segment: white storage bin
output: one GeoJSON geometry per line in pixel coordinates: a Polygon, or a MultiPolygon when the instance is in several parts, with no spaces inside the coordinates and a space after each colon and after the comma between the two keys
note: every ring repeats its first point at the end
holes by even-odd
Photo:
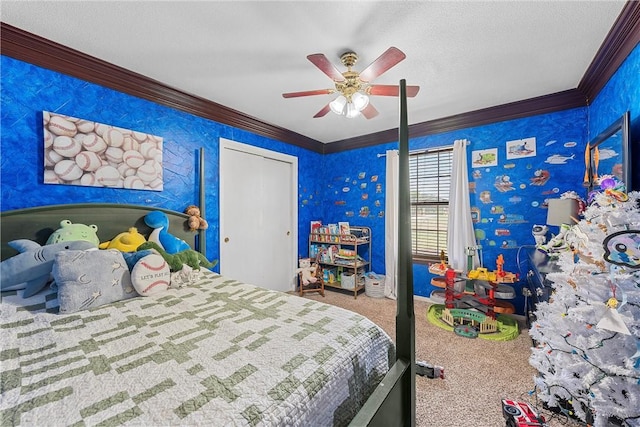
{"type": "Polygon", "coordinates": [[[383,298],[385,295],[385,276],[372,273],[365,274],[365,294],[370,297],[375,298],[383,298]]]}
{"type": "Polygon", "coordinates": [[[345,289],[354,289],[355,287],[355,281],[356,275],[352,273],[348,273],[344,272],[341,276],[341,287],[345,289]]]}

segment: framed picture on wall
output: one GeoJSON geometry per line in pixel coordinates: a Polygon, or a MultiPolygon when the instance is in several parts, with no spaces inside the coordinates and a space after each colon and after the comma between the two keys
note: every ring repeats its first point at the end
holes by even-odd
{"type": "Polygon", "coordinates": [[[498,162],[498,151],[496,147],[491,149],[479,150],[472,150],[472,167],[486,167],[497,166],[498,162]]]}
{"type": "Polygon", "coordinates": [[[162,147],[163,139],[158,136],[50,112],[43,110],[44,168],[44,184],[55,184],[119,188],[156,191],[163,191],[162,147]]]}
{"type": "Polygon", "coordinates": [[[534,137],[522,139],[509,141],[506,142],[506,159],[513,159],[536,156],[536,138],[534,137]]]}

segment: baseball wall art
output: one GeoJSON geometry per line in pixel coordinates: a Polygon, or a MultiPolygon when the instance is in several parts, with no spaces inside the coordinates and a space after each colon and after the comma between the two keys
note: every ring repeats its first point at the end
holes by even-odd
{"type": "Polygon", "coordinates": [[[162,164],[162,138],[157,136],[54,113],[43,111],[44,150],[44,184],[57,184],[162,191],[163,187],[162,164]]]}

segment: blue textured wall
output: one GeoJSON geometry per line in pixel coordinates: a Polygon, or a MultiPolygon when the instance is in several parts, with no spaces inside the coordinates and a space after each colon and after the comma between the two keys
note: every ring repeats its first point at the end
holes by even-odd
{"type": "MultiPolygon", "coordinates": [[[[307,236],[310,220],[318,219],[326,223],[342,221],[371,227],[373,235],[372,270],[384,274],[384,213],[385,159],[377,155],[397,147],[394,143],[322,156],[307,150],[204,119],[3,56],[1,60],[1,130],[0,143],[1,179],[0,210],[5,210],[58,203],[105,202],[144,204],[182,211],[188,204],[198,204],[197,173],[199,148],[204,147],[206,162],[206,216],[210,224],[207,240],[208,257],[217,259],[219,246],[218,167],[218,139],[222,137],[296,156],[299,160],[299,254],[307,255],[307,236]],[[42,175],[43,155],[41,114],[43,110],[50,111],[161,136],[164,140],[164,190],[160,192],[54,185],[44,185],[42,175]]],[[[585,143],[628,109],[633,121],[639,123],[640,105],[640,46],[636,48],[589,107],[515,120],[412,139],[409,145],[411,150],[452,144],[455,139],[469,139],[469,165],[473,150],[498,148],[498,166],[470,169],[470,181],[476,186],[470,191],[471,203],[477,210],[479,221],[476,225],[477,235],[482,246],[484,266],[494,269],[496,255],[503,253],[508,271],[517,271],[518,246],[534,244],[530,226],[545,220],[544,201],[546,197],[557,197],[567,190],[582,191],[583,155],[585,143]],[[536,137],[536,156],[509,160],[505,158],[507,141],[536,137]],[[549,171],[549,179],[542,185],[531,185],[537,171],[549,171]],[[497,191],[496,182],[510,183],[512,189],[497,191]],[[501,225],[499,218],[504,213],[509,222],[501,225]]],[[[415,294],[427,297],[433,289],[426,266],[415,264],[414,269],[415,294]]]]}
{"type": "MultiPolygon", "coordinates": [[[[546,223],[546,198],[557,198],[566,191],[573,191],[586,198],[586,191],[582,184],[585,170],[584,151],[588,140],[602,131],[625,111],[630,110],[632,121],[640,126],[640,47],[636,47],[596,98],[591,106],[411,139],[410,150],[450,145],[457,139],[469,139],[468,156],[471,205],[478,222],[474,225],[477,239],[482,247],[483,265],[494,270],[496,257],[503,253],[506,271],[519,272],[518,264],[523,259],[520,247],[535,244],[531,231],[532,225],[546,223]],[[536,137],[536,156],[506,159],[506,142],[531,137],[536,137]],[[472,167],[472,151],[498,148],[498,165],[490,167],[472,167]]],[[[326,203],[325,222],[349,221],[353,224],[371,226],[374,248],[372,269],[379,273],[384,273],[384,217],[385,160],[376,156],[388,149],[397,149],[396,143],[326,155],[324,193],[326,203]],[[371,179],[375,175],[382,194],[378,193],[371,179]]],[[[435,289],[430,283],[432,276],[425,265],[414,264],[414,290],[416,295],[427,296],[435,289]]],[[[519,313],[523,313],[524,300],[520,295],[520,285],[516,285],[518,297],[514,302],[519,313]]],[[[633,155],[637,160],[640,147],[640,137],[633,155]]],[[[557,228],[550,227],[552,232],[557,232],[557,228]]]]}
{"type": "MultiPolygon", "coordinates": [[[[200,148],[204,148],[206,180],[206,217],[210,225],[207,235],[207,257],[219,258],[219,208],[218,204],[219,186],[219,137],[224,138],[296,156],[299,160],[299,185],[313,194],[318,190],[316,173],[323,157],[319,154],[195,116],[7,57],[2,56],[1,61],[1,172],[1,193],[0,206],[2,211],[20,208],[54,204],[90,202],[106,202],[140,204],[182,211],[190,204],[199,204],[197,183],[199,162],[198,155],[200,148]],[[160,192],[106,188],[43,184],[43,145],[42,110],[49,111],[164,137],[163,158],[164,190],[160,192]]],[[[306,253],[308,225],[311,214],[307,208],[300,210],[300,224],[305,224],[299,231],[299,251],[306,253]]]]}
{"type": "MultiPolygon", "coordinates": [[[[564,191],[574,191],[586,194],[582,184],[584,173],[584,150],[587,138],[587,107],[550,114],[541,115],[411,139],[410,150],[451,145],[457,139],[469,139],[468,154],[471,206],[477,210],[476,237],[482,248],[483,264],[490,269],[496,269],[495,261],[498,254],[503,254],[506,271],[518,272],[519,247],[534,244],[531,228],[535,223],[546,223],[546,198],[558,198],[564,191]],[[506,142],[531,137],[536,137],[536,156],[506,160],[506,142]],[[473,150],[497,149],[498,165],[490,167],[471,167],[473,150]],[[537,171],[543,171],[550,177],[541,185],[534,185],[537,171]]],[[[396,143],[328,155],[325,165],[328,174],[325,185],[325,194],[327,209],[326,219],[331,222],[344,221],[372,227],[374,250],[372,270],[384,273],[384,251],[377,252],[384,243],[384,221],[385,159],[376,156],[386,150],[398,148],[396,143]],[[380,194],[370,178],[377,175],[380,194]],[[365,190],[359,189],[362,183],[368,184],[365,190]]],[[[425,266],[415,264],[414,269],[414,291],[416,295],[427,296],[435,289],[430,283],[432,277],[425,266]]],[[[520,312],[525,302],[519,297],[514,303],[520,312]]]]}
{"type": "MultiPolygon", "coordinates": [[[[628,110],[630,113],[631,121],[634,126],[633,143],[633,158],[637,160],[640,156],[640,47],[639,44],[626,59],[614,75],[600,92],[589,108],[589,140],[595,137],[628,110]]],[[[640,166],[632,161],[631,167],[632,171],[631,176],[640,177],[640,166]]],[[[640,179],[636,178],[633,183],[627,183],[629,188],[636,190],[640,189],[640,179]]]]}

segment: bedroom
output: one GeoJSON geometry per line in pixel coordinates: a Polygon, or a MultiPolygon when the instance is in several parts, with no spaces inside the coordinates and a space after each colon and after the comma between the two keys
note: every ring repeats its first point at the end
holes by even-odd
{"type": "MultiPolygon", "coordinates": [[[[297,255],[307,256],[307,237],[310,220],[321,219],[327,223],[347,220],[355,224],[371,226],[374,245],[373,270],[384,274],[384,256],[383,249],[384,223],[371,203],[371,216],[354,218],[346,216],[345,211],[358,212],[363,205],[354,191],[349,193],[348,209],[336,203],[335,193],[327,189],[327,185],[344,176],[342,165],[351,164],[354,179],[360,171],[368,176],[384,177],[384,160],[377,155],[397,146],[394,140],[360,148],[356,139],[354,150],[346,143],[325,154],[290,142],[213,120],[207,119],[70,76],[63,70],[52,71],[64,64],[32,65],[47,58],[24,52],[21,58],[5,55],[6,39],[3,33],[2,82],[2,210],[63,203],[104,202],[146,204],[181,211],[189,204],[198,203],[198,150],[205,146],[206,218],[210,224],[206,244],[209,258],[217,258],[222,243],[219,234],[221,212],[217,205],[220,189],[217,139],[222,137],[297,157],[299,171],[298,184],[297,255]],[[25,180],[20,173],[24,171],[35,171],[42,164],[41,143],[37,126],[38,114],[45,110],[63,112],[70,115],[162,135],[170,142],[164,154],[165,186],[163,192],[143,192],[63,186],[41,185],[38,174],[28,173],[25,180]]],[[[490,123],[464,125],[444,132],[411,138],[411,150],[451,144],[456,139],[469,139],[476,149],[490,148],[507,141],[537,135],[539,147],[549,140],[578,141],[574,156],[580,160],[587,141],[625,111],[630,109],[633,121],[638,119],[639,89],[637,74],[640,53],[634,44],[623,58],[614,58],[620,65],[602,82],[600,75],[592,76],[595,84],[603,84],[589,105],[575,105],[539,114],[521,113],[505,121],[497,119],[490,123]]],[[[513,239],[524,244],[533,242],[530,225],[536,221],[544,222],[544,214],[537,210],[521,208],[512,212],[531,216],[531,223],[514,232],[513,239]]],[[[415,264],[414,269],[415,294],[427,298],[433,289],[425,264],[415,264]]],[[[582,191],[582,162],[575,161],[575,184],[564,183],[563,190],[582,191]]],[[[514,251],[510,250],[506,254],[505,270],[516,270],[514,251]]],[[[486,251],[484,257],[487,264],[493,262],[499,251],[486,251]]],[[[637,23],[633,34],[637,38],[637,23]]],[[[257,126],[252,122],[245,126],[257,126]]]]}

